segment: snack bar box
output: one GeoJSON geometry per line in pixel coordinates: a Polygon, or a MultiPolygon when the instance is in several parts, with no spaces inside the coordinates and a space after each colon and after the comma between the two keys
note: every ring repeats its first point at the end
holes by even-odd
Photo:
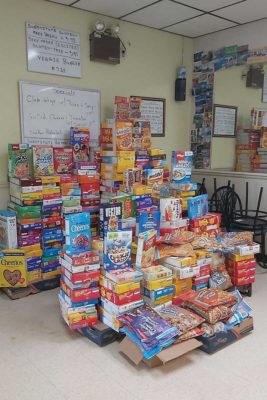
{"type": "Polygon", "coordinates": [[[199,228],[206,227],[212,225],[212,226],[215,225],[219,226],[221,222],[221,214],[216,214],[211,213],[199,218],[197,218],[190,220],[190,227],[193,228],[199,228]]]}

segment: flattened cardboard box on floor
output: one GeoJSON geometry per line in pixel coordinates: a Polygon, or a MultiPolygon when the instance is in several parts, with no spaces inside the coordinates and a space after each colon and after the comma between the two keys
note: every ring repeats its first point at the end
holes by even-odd
{"type": "Polygon", "coordinates": [[[251,317],[245,319],[241,324],[234,327],[232,329],[225,332],[219,332],[212,336],[208,338],[200,337],[202,345],[199,349],[209,354],[212,354],[230,344],[235,342],[240,339],[253,330],[253,318],[251,317]]]}
{"type": "Polygon", "coordinates": [[[148,360],[144,358],[142,352],[135,343],[130,340],[126,337],[122,341],[119,346],[119,351],[128,357],[134,364],[139,365],[142,361],[146,364],[151,368],[158,366],[163,365],[170,361],[175,359],[201,346],[201,342],[195,339],[191,339],[178,344],[175,344],[165,349],[164,349],[155,356],[148,360]]]}
{"type": "Polygon", "coordinates": [[[60,279],[59,277],[54,277],[56,278],[53,278],[36,282],[26,287],[22,288],[2,288],[2,290],[6,293],[9,298],[13,300],[20,299],[26,297],[30,295],[39,293],[43,291],[51,290],[56,288],[59,287],[60,279]]]}

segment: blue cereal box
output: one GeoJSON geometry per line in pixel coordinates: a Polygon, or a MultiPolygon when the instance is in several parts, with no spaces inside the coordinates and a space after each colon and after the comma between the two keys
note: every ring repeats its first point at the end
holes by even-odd
{"type": "Polygon", "coordinates": [[[204,194],[199,196],[193,197],[188,199],[188,217],[190,220],[203,217],[204,216],[208,213],[208,194],[204,194]]]}
{"type": "Polygon", "coordinates": [[[138,217],[137,216],[136,233],[137,237],[139,233],[142,233],[152,229],[156,230],[158,238],[160,235],[160,211],[158,210],[154,210],[150,212],[146,211],[141,211],[138,217]]]}
{"type": "Polygon", "coordinates": [[[116,231],[121,229],[122,211],[122,204],[118,202],[114,202],[113,204],[104,204],[100,205],[100,215],[99,213],[100,221],[100,238],[104,238],[106,232],[111,231],[116,231]]]}
{"type": "Polygon", "coordinates": [[[184,151],[186,152],[178,151],[172,151],[171,173],[171,178],[173,183],[187,183],[191,181],[192,169],[193,156],[193,152],[191,151],[184,151]]]}
{"type": "Polygon", "coordinates": [[[104,269],[108,271],[110,270],[128,268],[131,264],[132,242],[132,230],[124,230],[120,231],[107,232],[105,236],[104,243],[104,269]]]}
{"type": "Polygon", "coordinates": [[[66,254],[75,254],[83,252],[90,250],[91,237],[90,222],[90,214],[87,212],[80,213],[72,214],[65,216],[65,224],[66,246],[66,254]]]}

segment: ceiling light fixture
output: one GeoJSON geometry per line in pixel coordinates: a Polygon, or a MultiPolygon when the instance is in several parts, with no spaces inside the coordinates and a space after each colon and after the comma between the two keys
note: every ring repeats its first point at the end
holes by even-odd
{"type": "Polygon", "coordinates": [[[113,24],[110,29],[112,36],[118,36],[119,32],[120,32],[120,28],[119,24],[113,24]]]}
{"type": "Polygon", "coordinates": [[[97,20],[95,23],[95,31],[101,33],[103,33],[105,31],[106,27],[105,23],[103,23],[105,22],[101,20],[97,20]]]}

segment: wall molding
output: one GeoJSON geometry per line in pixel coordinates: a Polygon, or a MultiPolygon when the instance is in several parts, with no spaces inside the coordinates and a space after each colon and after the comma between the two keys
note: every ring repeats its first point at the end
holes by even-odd
{"type": "Polygon", "coordinates": [[[233,177],[243,179],[255,179],[259,180],[260,179],[267,180],[267,173],[240,172],[224,169],[193,169],[192,174],[198,176],[203,176],[201,177],[208,176],[214,176],[214,175],[226,177],[233,177]]]}

